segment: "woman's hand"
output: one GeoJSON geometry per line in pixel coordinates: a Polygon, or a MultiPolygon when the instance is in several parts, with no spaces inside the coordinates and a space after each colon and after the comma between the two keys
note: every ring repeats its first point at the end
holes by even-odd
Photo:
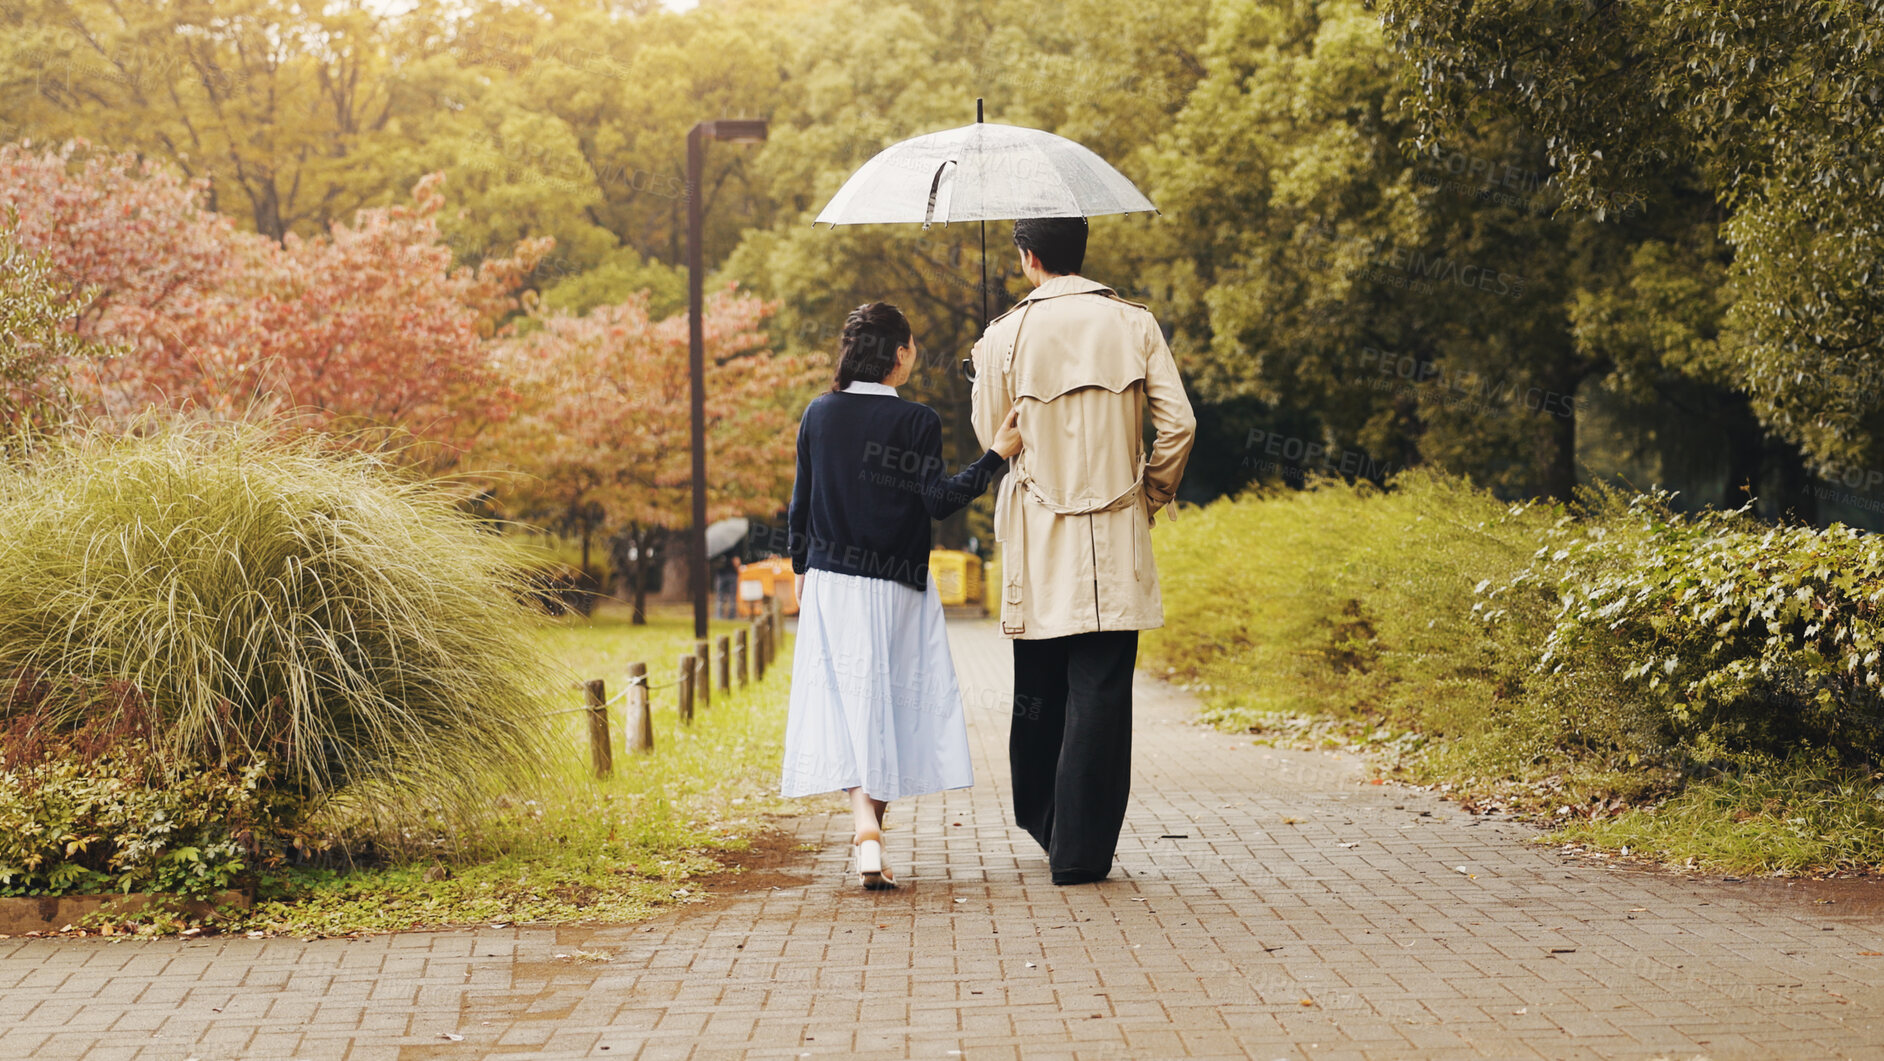
{"type": "Polygon", "coordinates": [[[1021,451],[1023,444],[1018,422],[1020,404],[1016,401],[997,431],[990,448],[1004,459],[1010,460],[1021,451]]]}
{"type": "Polygon", "coordinates": [[[805,575],[801,573],[794,576],[794,602],[802,602],[803,598],[803,589],[805,581],[805,575]]]}

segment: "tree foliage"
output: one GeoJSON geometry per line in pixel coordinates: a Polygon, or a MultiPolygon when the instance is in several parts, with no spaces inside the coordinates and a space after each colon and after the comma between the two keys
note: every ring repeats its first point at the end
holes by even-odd
{"type": "MultiPolygon", "coordinates": [[[[1875,462],[1884,398],[1876,370],[1884,123],[1876,122],[1878,14],[1860,2],[1557,0],[1459,7],[1422,0],[1192,0],[1148,9],[1093,0],[903,0],[897,3],[723,0],[680,14],[655,5],[422,1],[397,14],[351,2],[311,11],[279,0],[122,6],[93,0],[15,0],[0,10],[0,135],[55,143],[80,134],[182,173],[164,242],[198,249],[169,284],[103,298],[127,328],[139,311],[175,330],[136,335],[164,357],[110,364],[103,379],[128,394],[202,395],[214,378],[239,396],[261,386],[215,333],[261,290],[292,289],[256,346],[280,372],[267,385],[340,420],[399,418],[451,438],[475,433],[511,400],[473,359],[402,350],[395,359],[423,371],[343,386],[369,347],[336,336],[401,326],[392,312],[333,313],[333,300],[475,282],[448,270],[345,282],[359,255],[406,237],[471,269],[486,263],[573,317],[645,297],[656,320],[679,310],[684,295],[685,133],[696,120],[763,115],[771,124],[764,146],[709,145],[701,188],[708,267],[777,306],[762,325],[778,351],[829,353],[850,306],[886,298],[910,313],[925,359],[908,393],[939,408],[958,458],[974,449],[957,362],[981,329],[980,226],[811,228],[808,221],[856,166],[895,140],[968,122],[985,96],[989,119],[1050,129],[1087,144],[1150,192],[1164,216],[1098,220],[1086,272],[1157,311],[1201,403],[1204,437],[1193,480],[1207,490],[1315,470],[1377,478],[1405,465],[1444,464],[1509,493],[1569,493],[1584,455],[1660,446],[1676,428],[1650,418],[1592,450],[1591,399],[1633,409],[1679,406],[1692,421],[1721,425],[1724,493],[1794,477],[1798,446],[1824,471],[1875,462]],[[452,208],[408,205],[407,189],[444,172],[452,208]],[[210,230],[219,224],[275,242],[277,253],[210,230]]],[[[991,311],[999,313],[1023,290],[1005,223],[987,232],[991,311]]],[[[435,349],[469,319],[429,312],[409,345],[435,349]]],[[[986,503],[945,527],[955,541],[985,527],[986,503]]],[[[152,249],[99,247],[99,253],[164,258],[152,249]]]]}
{"type": "Polygon", "coordinates": [[[57,431],[76,410],[69,382],[70,365],[111,352],[86,342],[73,331],[64,289],[48,255],[27,253],[14,234],[16,220],[0,214],[0,462],[25,456],[39,438],[57,431]]]}
{"type": "MultiPolygon", "coordinates": [[[[686,315],[655,319],[643,297],[578,314],[558,311],[536,315],[533,327],[498,344],[497,359],[519,394],[517,414],[487,441],[479,456],[511,474],[505,491],[513,513],[563,527],[588,543],[603,528],[619,528],[632,539],[629,572],[638,615],[644,614],[650,560],[662,534],[692,524],[689,345],[686,315]]],[[[811,357],[772,351],[761,326],[776,306],[728,287],[709,298],[702,318],[706,377],[707,507],[709,521],[748,514],[771,515],[788,494],[793,473],[797,398],[819,373],[811,357]]]]}
{"type": "MultiPolygon", "coordinates": [[[[1274,412],[1221,444],[1239,447],[1253,473],[1277,467],[1380,479],[1409,464],[1437,463],[1508,491],[1568,496],[1576,483],[1575,435],[1580,388],[1615,372],[1651,382],[1681,369],[1649,344],[1628,345],[1578,325],[1573,308],[1595,301],[1633,322],[1637,303],[1611,297],[1635,246],[1679,239],[1690,219],[1682,212],[1597,223],[1560,217],[1539,145],[1506,122],[1424,152],[1406,151],[1413,88],[1363,3],[1332,0],[1309,4],[1216,3],[1202,53],[1205,75],[1164,139],[1152,168],[1153,195],[1167,213],[1166,235],[1143,271],[1171,292],[1181,360],[1206,400],[1254,399],[1274,412]]],[[[1669,194],[1684,203],[1677,179],[1669,194]]]]}
{"type": "Polygon", "coordinates": [[[1602,212],[1630,205],[1665,210],[1655,184],[1672,167],[1691,166],[1729,215],[1719,231],[1733,249],[1720,355],[1765,424],[1802,447],[1823,470],[1850,462],[1875,463],[1883,453],[1884,396],[1876,366],[1884,351],[1884,221],[1883,10],[1862,0],[1650,3],[1639,0],[1537,0],[1501,5],[1461,5],[1425,0],[1382,0],[1383,17],[1419,79],[1417,142],[1439,144],[1485,121],[1516,119],[1544,144],[1553,175],[1571,203],[1602,212]]]}
{"type": "Polygon", "coordinates": [[[83,338],[123,344],[128,355],[81,366],[80,389],[98,410],[121,418],[140,415],[152,406],[238,416],[274,409],[305,413],[317,427],[391,427],[422,439],[459,444],[506,411],[510,388],[493,367],[486,342],[515,305],[514,288],[549,246],[546,239],[527,240],[506,257],[491,256],[476,267],[454,266],[436,223],[444,204],[440,178],[427,177],[414,188],[414,205],[362,210],[353,223],[307,239],[290,233],[282,244],[238,229],[202,205],[202,182],[190,182],[155,161],[96,151],[75,142],[41,153],[24,144],[0,145],[0,205],[18,212],[21,244],[48,258],[65,288],[61,295],[83,338]]]}

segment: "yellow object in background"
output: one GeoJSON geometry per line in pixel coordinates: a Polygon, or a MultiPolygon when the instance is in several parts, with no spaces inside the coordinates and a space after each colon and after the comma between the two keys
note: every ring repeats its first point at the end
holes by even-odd
{"type": "Polygon", "coordinates": [[[945,606],[957,606],[980,603],[982,599],[982,564],[978,558],[969,553],[952,550],[936,549],[931,552],[929,562],[930,579],[936,586],[941,603],[945,606]]]}
{"type": "Polygon", "coordinates": [[[766,598],[776,596],[780,598],[781,614],[796,615],[798,610],[791,560],[786,557],[773,557],[741,566],[739,570],[738,614],[742,617],[756,617],[764,612],[766,598]]]}

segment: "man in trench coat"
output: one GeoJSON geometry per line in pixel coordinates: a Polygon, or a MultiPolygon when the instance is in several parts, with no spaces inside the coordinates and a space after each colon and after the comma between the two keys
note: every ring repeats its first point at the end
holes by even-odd
{"type": "Polygon", "coordinates": [[[1014,639],[1014,705],[1009,751],[1017,820],[1045,848],[1056,885],[1103,880],[1111,868],[1129,794],[1133,676],[1139,631],[1162,626],[1162,605],[1150,538],[1151,523],[1176,493],[1194,438],[1195,418],[1162,331],[1150,311],[1081,275],[1088,225],[1082,217],[1016,221],[1014,238],[1033,291],[990,325],[974,349],[973,422],[982,445],[990,444],[1010,406],[1019,401],[1023,443],[997,493],[994,534],[1001,545],[1000,617],[1004,634],[1014,639]],[[1156,439],[1146,448],[1143,424],[1147,409],[1156,439]]]}

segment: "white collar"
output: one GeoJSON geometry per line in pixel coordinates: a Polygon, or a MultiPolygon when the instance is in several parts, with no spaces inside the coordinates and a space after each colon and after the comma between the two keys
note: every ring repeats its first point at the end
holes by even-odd
{"type": "Polygon", "coordinates": [[[854,381],[844,387],[844,393],[854,393],[897,396],[897,388],[878,382],[854,381]]]}

